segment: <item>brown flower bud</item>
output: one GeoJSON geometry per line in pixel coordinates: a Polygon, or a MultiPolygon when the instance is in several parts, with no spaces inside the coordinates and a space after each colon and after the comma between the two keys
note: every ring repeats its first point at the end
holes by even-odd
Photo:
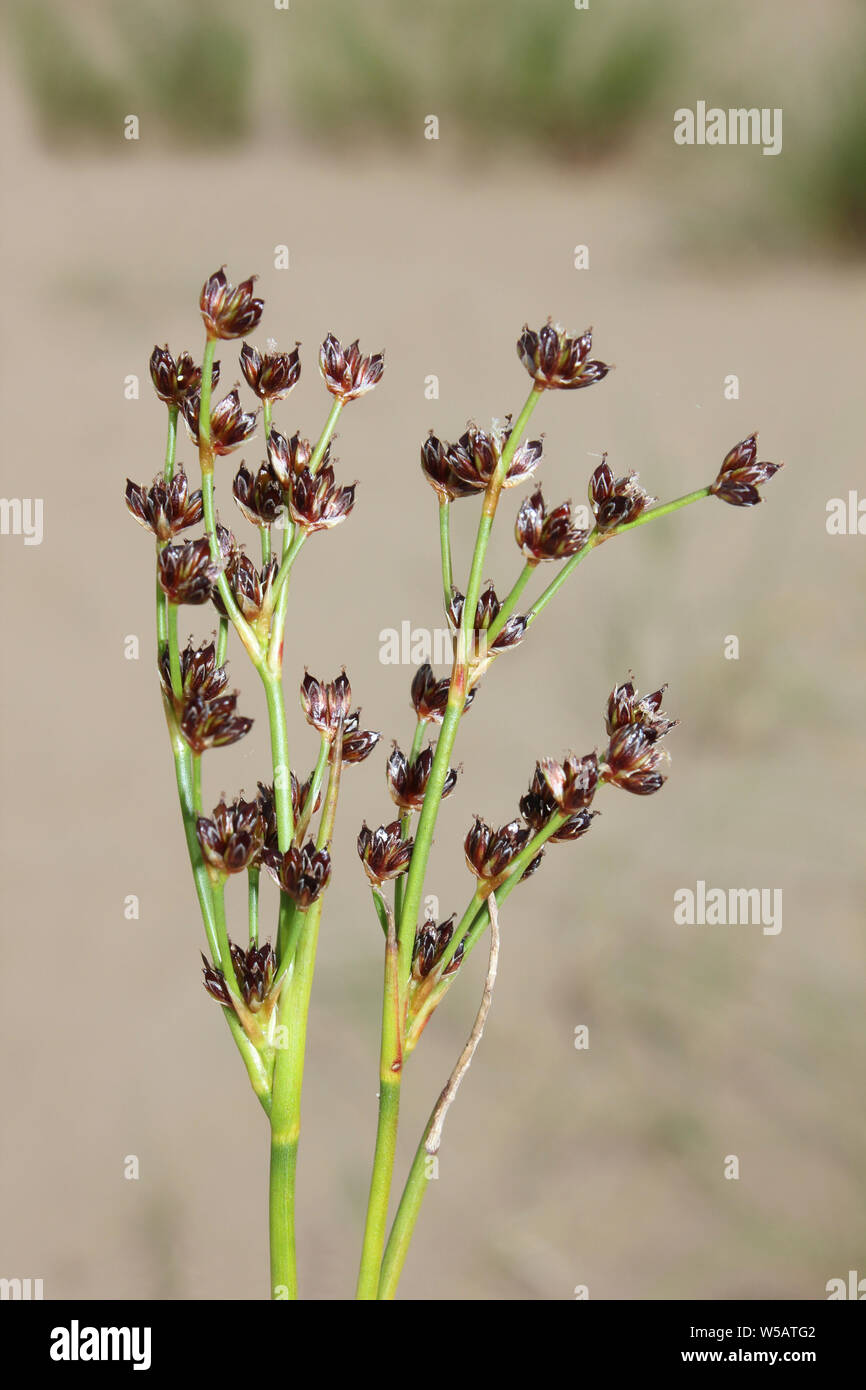
{"type": "Polygon", "coordinates": [[[224,974],[210,963],[202,952],[201,954],[203,965],[204,985],[208,994],[223,1006],[231,1008],[231,1000],[224,974]]]}
{"type": "Polygon", "coordinates": [[[400,820],[372,830],[364,823],[358,837],[357,844],[358,853],[368,877],[373,885],[380,885],[387,880],[394,879],[407,870],[411,857],[414,840],[402,838],[400,820]]]}
{"type": "Polygon", "coordinates": [[[315,474],[306,469],[292,477],[289,510],[293,521],[311,533],[336,526],[348,516],[354,505],[355,484],[343,487],[336,485],[333,468],[326,464],[315,474]]]}
{"type": "Polygon", "coordinates": [[[593,753],[581,758],[569,755],[562,764],[551,758],[542,759],[538,765],[543,780],[559,811],[569,816],[574,815],[590,805],[600,780],[597,755],[593,753]]]}
{"type": "Polygon", "coordinates": [[[269,463],[262,463],[254,477],[242,463],[233,481],[233,494],[236,504],[249,522],[263,529],[269,527],[281,517],[284,508],[282,487],[269,463]]]}
{"type": "MultiPolygon", "coordinates": [[[[429,662],[420,666],[413,677],[411,688],[411,699],[417,718],[426,722],[441,723],[446,709],[451,682],[450,677],[437,679],[429,662]]],[[[464,708],[468,709],[475,697],[476,690],[472,689],[468,692],[464,708]]]]}
{"type": "Polygon", "coordinates": [[[656,792],[664,784],[667,774],[658,770],[669,765],[669,754],[646,729],[636,723],[619,727],[612,736],[608,748],[602,756],[599,769],[600,780],[639,795],[647,795],[656,792]]]}
{"type": "MultiPolygon", "coordinates": [[[[272,590],[279,568],[279,560],[275,557],[259,571],[251,559],[239,549],[232,554],[225,568],[225,576],[240,612],[249,624],[253,624],[272,609],[272,590]]],[[[227,616],[221,595],[215,588],[212,595],[214,605],[221,616],[227,616]]]]}
{"type": "Polygon", "coordinates": [[[709,491],[734,506],[755,506],[763,499],[757,489],[772,477],[784,465],[775,463],[757,461],[757,433],[753,433],[730,450],[723,461],[718,475],[709,491]]]}
{"type": "Polygon", "coordinates": [[[630,725],[640,725],[652,741],[662,738],[680,722],[669,718],[661,711],[661,704],[667,685],[663,686],[658,690],[639,699],[632,677],[625,682],[616,686],[609,697],[606,718],[606,730],[610,736],[618,729],[630,725]]]}
{"type": "MultiPolygon", "coordinates": [[[[179,654],[179,660],[181,677],[180,710],[188,699],[198,695],[206,700],[215,698],[223,691],[228,679],[226,666],[216,666],[214,642],[195,649],[189,641],[186,646],[179,654]]],[[[169,648],[165,646],[159,656],[158,663],[161,682],[166,696],[174,702],[171,674],[169,648]]]]}
{"type": "MultiPolygon", "coordinates": [[[[300,437],[299,432],[287,440],[276,428],[272,427],[267,440],[268,460],[273,471],[284,492],[289,490],[294,476],[302,473],[308,466],[313,450],[309,441],[300,437]]],[[[329,443],[322,458],[322,467],[328,463],[331,448],[329,443]]]]}
{"type": "Polygon", "coordinates": [[[200,305],[208,336],[213,339],[228,339],[244,337],[258,326],[264,306],[263,300],[253,297],[254,275],[235,287],[226,278],[223,267],[206,280],[201,292],[200,305]]]}
{"type": "Polygon", "coordinates": [[[415,980],[419,982],[426,978],[439,962],[453,935],[455,918],[454,914],[439,924],[432,918],[428,917],[416,933],[413,949],[412,974],[415,980]]]}
{"type": "Polygon", "coordinates": [[[257,802],[247,802],[239,798],[228,805],[222,799],[214,809],[211,818],[199,817],[196,823],[196,831],[203,855],[210,867],[225,875],[240,872],[255,860],[261,849],[264,837],[264,822],[257,802]]]}
{"type": "MultiPolygon", "coordinates": [[[[477,816],[466,838],[464,846],[467,865],[474,874],[481,879],[497,884],[507,875],[511,863],[527,845],[532,836],[532,831],[521,826],[517,819],[495,831],[477,816]]],[[[537,866],[534,860],[523,876],[528,876],[537,866]]]]}
{"type": "Polygon", "coordinates": [[[564,502],[548,514],[541,490],[537,489],[532,495],[524,500],[519,510],[515,527],[515,534],[518,544],[527,560],[533,564],[547,560],[559,560],[573,555],[585,545],[589,532],[578,527],[573,520],[571,502],[564,502]]]}
{"type": "MultiPolygon", "coordinates": [[[[524,639],[529,619],[523,615],[513,614],[505,623],[493,643],[486,645],[486,639],[481,637],[492,625],[498,616],[502,606],[492,586],[490,584],[480,596],[476,609],[474,629],[476,636],[476,647],[494,654],[515,647],[524,639]]],[[[455,630],[460,626],[465,599],[463,594],[453,588],[451,601],[447,614],[455,630]]]]}
{"type": "Polygon", "coordinates": [[[300,689],[301,704],[307,721],[320,732],[333,740],[341,724],[345,727],[351,708],[351,685],[344,669],[334,681],[325,683],[312,676],[306,671],[300,689]]]}
{"type": "Polygon", "coordinates": [[[125,500],[130,512],[140,524],[151,531],[159,541],[166,542],[183,530],[197,524],[202,518],[202,495],[200,489],[190,493],[187,475],[179,469],[168,483],[162,475],[157,475],[149,489],[127,479],[125,500]]]}
{"type": "MultiPolygon", "coordinates": [[[[152,383],[159,399],[169,406],[180,407],[188,393],[201,389],[202,368],[195,365],[189,352],[182,352],[175,361],[166,344],[164,348],[155,347],[151,356],[149,366],[152,383]]],[[[219,379],[220,363],[214,361],[212,369],[212,384],[215,388],[219,379]]]]}
{"type": "Polygon", "coordinates": [[[240,355],[240,364],[246,381],[255,394],[261,399],[279,400],[285,397],[298,381],[301,371],[298,349],[300,344],[296,343],[295,350],[288,352],[268,351],[263,355],[254,347],[244,343],[240,355]]]}
{"type": "Polygon", "coordinates": [[[348,716],[343,725],[342,752],[342,763],[355,764],[362,762],[372,754],[382,735],[376,731],[359,729],[360,716],[361,710],[355,710],[348,716]]]}
{"type": "MultiPolygon", "coordinates": [[[[257,420],[256,413],[246,413],[241,406],[238,389],[234,389],[211,410],[211,444],[215,455],[226,455],[248,440],[255,431],[257,420]]],[[[189,433],[195,444],[199,444],[200,391],[193,391],[183,399],[182,411],[189,433]]]]}
{"type": "MultiPolygon", "coordinates": [[[[528,792],[520,800],[519,805],[520,813],[535,835],[546,827],[554,813],[559,809],[548,785],[541,767],[537,764],[528,792]]],[[[567,820],[556,832],[549,837],[549,843],[555,843],[576,840],[589,830],[592,820],[599,813],[581,809],[567,820]]]]}
{"type": "MultiPolygon", "coordinates": [[[[470,423],[467,430],[455,444],[442,446],[433,436],[427,440],[426,453],[422,450],[422,463],[429,480],[437,489],[455,496],[466,495],[466,491],[484,491],[500,464],[502,453],[511,434],[511,416],[501,425],[495,420],[489,433],[470,423]],[[441,461],[435,455],[443,450],[441,461]],[[461,485],[461,492],[457,492],[455,484],[461,485]]],[[[543,452],[541,440],[532,440],[525,443],[516,450],[503,480],[503,487],[512,487],[524,481],[536,468],[543,452]]]]}
{"type": "Polygon", "coordinates": [[[167,544],[159,554],[157,562],[159,583],[172,603],[198,605],[207,602],[211,596],[218,573],[218,567],[211,563],[208,539],[204,537],[198,540],[177,544],[167,544]]]}
{"type": "Polygon", "coordinates": [[[380,353],[367,357],[362,357],[356,339],[346,350],[332,334],[328,334],[320,350],[320,368],[327,390],[344,403],[357,399],[375,387],[384,373],[384,355],[380,353]]]}
{"type": "MultiPolygon", "coordinates": [[[[433,748],[422,749],[411,764],[395,743],[387,764],[386,777],[391,797],[398,806],[405,810],[418,810],[423,803],[434,758],[433,748]]],[[[443,800],[456,786],[457,774],[456,769],[448,769],[441,796],[443,800]]]]}
{"type": "Polygon", "coordinates": [[[592,344],[592,329],[576,337],[569,336],[562,327],[549,320],[537,333],[525,325],[517,344],[517,351],[521,361],[539,389],[576,389],[591,385],[603,379],[612,368],[598,360],[588,360],[592,344]]]}
{"type": "MultiPolygon", "coordinates": [[[[276,972],[277,962],[273,948],[267,941],[258,946],[252,946],[245,950],[229,940],[229,948],[236,979],[247,1008],[254,1013],[258,1012],[269,998],[276,972]]],[[[202,956],[205,988],[212,997],[225,1006],[232,1005],[224,975],[202,956]]]]}
{"type": "Polygon", "coordinates": [[[472,495],[477,491],[477,483],[464,481],[454,470],[451,459],[452,451],[456,446],[443,444],[431,430],[421,449],[421,467],[427,479],[442,501],[451,501],[457,498],[472,495]]]}
{"type": "Polygon", "coordinates": [[[265,850],[262,857],[265,867],[281,888],[303,910],[307,909],[320,895],[327,886],[331,873],[331,860],[327,849],[317,849],[314,842],[310,841],[302,846],[292,846],[282,855],[276,850],[265,850]]]}
{"type": "Polygon", "coordinates": [[[595,518],[597,529],[601,532],[606,532],[617,526],[634,521],[656,498],[649,496],[639,485],[637,473],[633,472],[616,480],[606,461],[606,452],[600,465],[593,472],[589,486],[589,498],[595,518]]]}
{"type": "Polygon", "coordinates": [[[226,746],[236,742],[252,728],[253,719],[235,714],[238,696],[236,692],[207,700],[197,694],[185,701],[180,723],[181,733],[193,751],[199,754],[209,748],[226,746]]]}

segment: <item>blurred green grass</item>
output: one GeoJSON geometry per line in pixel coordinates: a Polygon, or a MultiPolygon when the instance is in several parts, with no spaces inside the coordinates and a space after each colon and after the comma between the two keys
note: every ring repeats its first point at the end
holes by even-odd
{"type": "Polygon", "coordinates": [[[349,156],[372,144],[410,145],[422,135],[424,116],[435,113],[451,142],[472,159],[515,155],[568,167],[630,159],[636,176],[653,171],[673,232],[705,254],[739,245],[786,247],[823,243],[841,251],[866,247],[866,22],[855,12],[852,23],[838,7],[824,46],[813,53],[808,34],[794,14],[782,37],[796,40],[797,60],[784,47],[731,50],[724,19],[676,0],[575,11],[570,0],[478,0],[409,7],[400,0],[293,0],[289,15],[248,11],[235,0],[91,0],[73,13],[54,0],[12,0],[9,50],[43,141],[59,147],[115,145],[126,113],[139,114],[149,142],[178,151],[302,133],[349,156]],[[780,160],[753,160],[751,150],[731,152],[724,162],[705,159],[705,150],[675,152],[663,134],[675,109],[702,96],[725,105],[786,105],[785,152],[780,160]]]}

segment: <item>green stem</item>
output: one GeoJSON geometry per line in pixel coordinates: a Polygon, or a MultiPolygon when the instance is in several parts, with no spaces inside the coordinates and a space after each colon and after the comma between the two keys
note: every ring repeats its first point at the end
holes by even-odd
{"type": "Polygon", "coordinates": [[[314,474],[318,471],[328,445],[332,438],[344,404],[342,400],[335,397],[323,430],[310,458],[308,466],[310,472],[314,474]]]}
{"type": "MultiPolygon", "coordinates": [[[[298,913],[295,920],[303,921],[304,929],[299,938],[290,974],[280,992],[278,1020],[279,1048],[276,1055],[272,1088],[269,1211],[271,1263],[271,1298],[295,1300],[298,1292],[295,1244],[295,1186],[307,1023],[323,900],[321,895],[304,914],[298,913]]],[[[342,768],[342,739],[339,734],[335,742],[328,791],[317,838],[317,847],[322,848],[332,837],[342,768]]]]}
{"type": "Polygon", "coordinates": [[[219,620],[215,659],[216,665],[220,666],[224,663],[226,656],[229,623],[228,619],[220,615],[219,620]]]}
{"type": "Polygon", "coordinates": [[[446,498],[439,498],[439,523],[440,545],[444,605],[446,613],[451,603],[453,581],[450,530],[450,521],[451,501],[446,498]]]}
{"type": "Polygon", "coordinates": [[[258,946],[259,928],[259,904],[260,870],[259,866],[249,866],[248,871],[248,913],[249,935],[249,947],[254,948],[258,946]]]}
{"type": "Polygon", "coordinates": [[[168,601],[167,606],[167,630],[169,650],[169,661],[172,690],[176,698],[180,698],[182,683],[178,636],[178,605],[168,601]]]}
{"type": "Polygon", "coordinates": [[[388,1208],[395,1158],[399,1115],[402,1056],[401,992],[399,985],[397,944],[393,916],[387,920],[380,1060],[378,1124],[356,1299],[363,1301],[376,1301],[380,1270],[387,1231],[388,1208]]]}
{"type": "Polygon", "coordinates": [[[201,786],[202,764],[202,755],[197,753],[192,753],[193,804],[193,808],[197,816],[202,814],[202,790],[201,786]]]}
{"type": "Polygon", "coordinates": [[[572,572],[591,550],[603,542],[670,513],[710,495],[710,487],[704,487],[669,502],[643,512],[636,520],[616,526],[604,532],[593,530],[584,546],[571,557],[561,569],[533,605],[528,615],[529,622],[533,622],[566,581],[572,572]]]}
{"type": "Polygon", "coordinates": [[[272,762],[274,777],[274,801],[277,824],[278,846],[281,853],[285,852],[291,843],[294,832],[294,825],[291,795],[291,778],[284,696],[280,674],[264,669],[260,672],[265,689],[271,744],[272,762]]]}
{"type": "Polygon", "coordinates": [[[534,562],[528,562],[524,567],[508,595],[503,602],[499,613],[487,632],[487,643],[489,647],[493,644],[507,621],[512,615],[521,596],[537,566],[534,562]]]}

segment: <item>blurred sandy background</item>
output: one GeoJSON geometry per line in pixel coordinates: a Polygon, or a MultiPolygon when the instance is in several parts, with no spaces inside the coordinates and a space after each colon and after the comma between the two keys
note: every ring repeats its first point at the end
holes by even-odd
{"type": "MultiPolygon", "coordinates": [[[[346,777],[312,1007],[299,1183],[303,1295],[344,1298],[353,1292],[375,1125],[381,939],[353,844],[359,825],[391,818],[382,775],[390,739],[410,740],[409,668],[379,664],[380,629],[441,625],[434,498],[418,470],[418,448],[430,425],[446,438],[521,406],[528,384],[513,347],[523,321],[594,325],[596,350],[618,370],[594,390],[545,398],[533,424],[545,432],[544,495],[580,498],[601,450],[664,500],[709,481],[728,447],[759,426],[763,456],[787,462],[751,514],[709,501],[603,548],[485,683],[457,743],[464,776],[441,816],[429,883],[447,915],[469,899],[461,842],[474,811],[499,824],[513,815],[537,756],[600,744],[607,692],[632,667],[643,690],[670,682],[672,778],[658,798],[605,795],[590,837],[549,851],[542,872],[508,902],[497,996],[480,1051],[454,1108],[402,1288],[404,1298],[568,1299],[584,1283],[593,1298],[821,1298],[828,1279],[866,1268],[863,1002],[863,537],[826,535],[825,503],[863,485],[863,34],[853,2],[684,5],[572,8],[569,3],[400,6],[317,3],[113,7],[91,3],[13,8],[0,102],[5,194],[2,495],[44,498],[44,544],[0,539],[4,612],[2,1090],[0,1276],[43,1277],[46,1297],[255,1298],[267,1295],[267,1127],[198,968],[204,938],[191,888],[154,668],[151,547],[122,507],[124,479],[149,480],[162,464],[164,416],[146,376],[153,343],[200,352],[199,285],[222,262],[234,279],[258,271],[267,311],[256,341],[302,342],[303,378],[275,421],[316,437],[328,407],[314,361],[326,330],[387,353],[387,375],[376,393],[344,413],[337,448],[343,479],[361,482],[350,522],[309,544],[295,570],[286,662],[293,760],[305,772],[316,750],[293,696],[304,667],[331,677],[343,663],[382,751],[346,777]],[[674,146],[672,111],[697,102],[784,108],[784,153],[674,146]],[[783,888],[784,928],[674,926],[672,893],[701,879],[711,886],[783,888]],[[125,114],[140,115],[141,140],[122,140],[125,114]],[[126,374],[141,375],[141,400],[124,400],[126,374]],[[291,270],[273,270],[273,249],[289,244],[291,270]],[[422,138],[428,113],[440,115],[440,141],[422,138]],[[590,270],[573,269],[574,245],[590,247],[590,270]],[[141,661],[124,660],[126,635],[140,636],[141,661]],[[740,1157],[740,1181],[723,1180],[727,1154],[740,1157]],[[740,661],[723,659],[726,635],[740,637],[740,661]],[[576,1025],[590,1026],[590,1050],[574,1051],[576,1025]],[[123,1180],[127,1154],[139,1156],[140,1181],[123,1180]],[[739,375],[740,400],[723,398],[726,374],[739,375]],[[141,897],[140,921],[123,918],[129,893],[141,897]],[[423,397],[429,373],[440,377],[440,400],[423,397]]],[[[400,1171],[475,1015],[482,951],[426,1034],[406,1077],[400,1171]]],[[[269,767],[263,699],[239,651],[230,671],[257,726],[243,744],[205,759],[205,801],[253,788],[269,767]]],[[[511,493],[486,569],[504,592],[518,571],[511,493]]],[[[475,506],[455,508],[455,555],[465,577],[475,506]]],[[[227,491],[237,454],[217,474],[223,517],[245,534],[227,491]]],[[[187,610],[180,632],[210,630],[210,610],[187,610]]],[[[220,352],[226,388],[240,375],[229,343],[220,352]]]]}

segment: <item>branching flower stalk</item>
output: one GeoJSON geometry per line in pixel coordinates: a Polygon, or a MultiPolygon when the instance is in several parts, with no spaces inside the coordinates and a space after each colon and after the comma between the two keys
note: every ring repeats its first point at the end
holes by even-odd
{"type": "MultiPolygon", "coordinates": [[[[232,483],[233,501],[257,531],[260,564],[247,554],[215,509],[218,462],[254,437],[259,413],[244,409],[237,386],[214,405],[220,373],[217,343],[245,338],[258,327],[264,307],[251,278],[234,287],[221,269],[206,281],[199,300],[206,333],[201,365],[157,346],[149,362],[154,389],[168,410],[164,465],[149,487],[127,482],[126,506],[155,539],[157,663],[186,843],[209,953],[204,959],[205,990],[218,1002],[271,1128],[269,1215],[272,1298],[298,1298],[295,1245],[296,1177],[307,1023],[325,895],[332,873],[331,846],[343,773],[375,752],[381,734],[362,728],[345,670],[329,681],[304,673],[300,686],[301,709],[320,741],[313,769],[302,779],[290,762],[283,670],[292,571],[310,536],[340,525],[355,507],[355,485],[337,484],[331,448],[342,410],[377,386],[385,368],[382,353],[367,357],[328,334],[321,347],[318,366],[332,401],[317,443],[279,432],[272,415],[300,377],[299,345],[287,352],[242,343],[240,370],[260,405],[266,456],[253,472],[242,461],[232,483]],[[253,721],[237,713],[238,692],[227,692],[226,653],[231,628],[262,682],[268,713],[271,774],[249,801],[244,793],[203,812],[202,771],[204,756],[247,735],[253,721]],[[217,617],[213,640],[179,649],[178,608],[211,604],[217,617]],[[241,872],[246,876],[247,922],[233,935],[226,914],[225,884],[241,872]],[[176,456],[180,417],[197,447],[201,486],[193,492],[176,456]],[[261,884],[273,879],[280,894],[272,941],[264,932],[261,884]],[[201,523],[199,539],[176,538],[201,523]]],[[[617,479],[604,458],[591,476],[586,516],[567,501],[549,511],[538,486],[520,504],[514,532],[524,563],[503,601],[483,578],[490,539],[505,490],[532,480],[543,455],[541,440],[524,438],[534,411],[548,390],[578,390],[604,380],[611,369],[591,356],[592,332],[573,337],[549,321],[536,332],[524,327],[516,348],[532,384],[519,416],[485,430],[472,423],[453,445],[430,434],[421,449],[422,471],[437,494],[443,603],[455,637],[450,673],[439,678],[424,664],[411,679],[414,731],[407,754],[393,743],[385,774],[397,816],[358,834],[358,849],[384,939],[378,1122],[357,1291],[362,1301],[394,1298],[427,1185],[427,1160],[438,1151],[444,1119],[475,1051],[491,1004],[500,948],[499,913],[515,888],[535,873],[550,845],[581,839],[593,825],[593,799],[604,784],[648,796],[666,781],[668,757],[663,741],[676,723],[661,710],[664,687],[641,697],[631,676],[613,689],[606,706],[607,745],[582,756],[539,757],[516,818],[497,829],[476,816],[463,844],[476,887],[460,920],[420,917],[440,803],[454,791],[459,773],[451,764],[460,724],[495,662],[523,641],[531,625],[590,552],[611,538],[712,495],[738,507],[752,507],[780,465],[758,461],[755,434],[728,451],[712,484],[655,507],[632,472],[617,479]],[[406,1064],[470,954],[489,929],[490,950],[482,1000],[470,1037],[429,1118],[388,1233],[403,1074],[406,1064]],[[452,505],[474,495],[482,504],[464,592],[455,586],[450,526],[452,505]],[[538,567],[557,563],[557,573],[523,615],[516,611],[538,567]]]]}

